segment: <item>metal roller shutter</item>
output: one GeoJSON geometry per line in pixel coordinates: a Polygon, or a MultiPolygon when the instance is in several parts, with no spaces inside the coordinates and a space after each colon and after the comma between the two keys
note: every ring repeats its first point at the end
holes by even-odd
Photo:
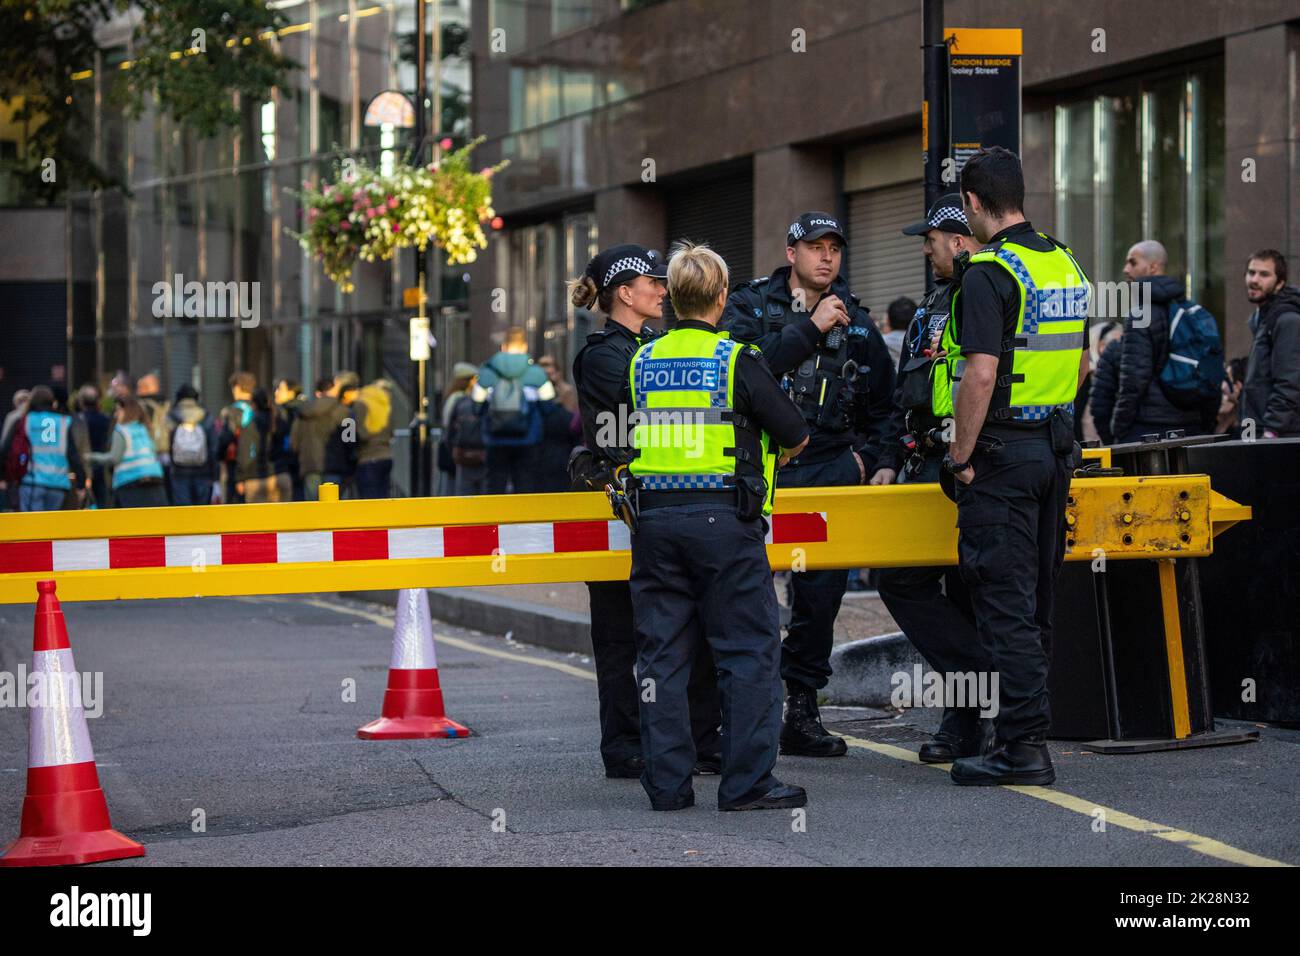
{"type": "Polygon", "coordinates": [[[922,182],[917,181],[848,194],[848,226],[851,255],[849,261],[849,281],[852,290],[871,311],[873,318],[882,321],[890,302],[903,294],[918,302],[925,292],[924,261],[920,238],[903,236],[900,229],[922,218],[922,182]]]}
{"type": "MultiPolygon", "coordinates": [[[[747,169],[742,173],[734,173],[728,176],[672,189],[667,198],[667,237],[663,251],[666,255],[672,242],[682,239],[706,243],[727,261],[731,285],[753,278],[753,184],[752,171],[747,169]]],[[[665,319],[671,318],[671,304],[666,302],[665,319]]]]}
{"type": "Polygon", "coordinates": [[[68,359],[66,303],[66,287],[64,282],[0,282],[0,419],[11,410],[14,391],[51,383],[53,371],[57,366],[65,366],[68,359]]]}

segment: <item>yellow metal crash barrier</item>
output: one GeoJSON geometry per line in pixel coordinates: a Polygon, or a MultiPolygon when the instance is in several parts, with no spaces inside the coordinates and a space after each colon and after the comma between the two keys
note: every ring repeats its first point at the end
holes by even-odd
{"type": "MultiPolygon", "coordinates": [[[[587,581],[626,579],[630,570],[629,535],[600,493],[557,494],[299,503],[9,514],[0,515],[0,603],[33,603],[38,580],[56,579],[61,600],[139,599],[587,581]]],[[[956,564],[955,509],[934,483],[897,486],[782,490],[769,532],[769,557],[776,570],[956,564]]],[[[1207,475],[1074,479],[1068,512],[1068,560],[1090,560],[1101,550],[1109,560],[1206,557],[1217,533],[1250,516],[1250,509],[1213,492],[1207,475]]]]}

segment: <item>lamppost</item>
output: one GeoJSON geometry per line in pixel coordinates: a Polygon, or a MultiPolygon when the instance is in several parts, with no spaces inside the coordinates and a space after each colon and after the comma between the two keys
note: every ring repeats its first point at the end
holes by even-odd
{"type": "MultiPolygon", "coordinates": [[[[417,301],[417,326],[411,337],[412,357],[416,362],[414,387],[416,418],[411,467],[411,484],[413,496],[427,496],[430,491],[430,469],[428,461],[428,433],[429,427],[427,390],[428,318],[426,309],[427,291],[427,258],[425,249],[416,247],[417,301]],[[424,337],[424,341],[417,343],[417,335],[424,337]]],[[[416,68],[415,153],[414,162],[417,167],[425,164],[427,131],[426,114],[426,76],[427,66],[425,0],[416,0],[416,68]]]]}

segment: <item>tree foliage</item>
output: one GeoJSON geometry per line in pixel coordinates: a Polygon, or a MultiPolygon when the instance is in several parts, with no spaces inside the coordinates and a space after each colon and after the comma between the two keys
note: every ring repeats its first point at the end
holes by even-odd
{"type": "Polygon", "coordinates": [[[273,87],[283,84],[294,63],[279,53],[272,34],[285,23],[281,14],[268,8],[264,0],[0,0],[0,100],[21,103],[14,120],[29,125],[27,164],[36,172],[44,158],[54,158],[60,173],[55,182],[37,187],[48,197],[72,184],[81,189],[122,185],[95,161],[93,138],[89,126],[95,83],[85,72],[93,69],[105,37],[130,34],[129,69],[107,63],[101,80],[107,102],[137,117],[150,103],[200,136],[210,137],[241,122],[235,95],[247,104],[265,101],[273,87]]]}

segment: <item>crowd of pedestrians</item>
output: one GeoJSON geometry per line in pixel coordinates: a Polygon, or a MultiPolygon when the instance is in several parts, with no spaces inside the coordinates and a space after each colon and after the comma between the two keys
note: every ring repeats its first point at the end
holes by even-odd
{"type": "Polygon", "coordinates": [[[276,502],[317,499],[322,481],[336,482],[344,498],[389,498],[392,467],[393,405],[391,383],[381,378],[363,387],[355,372],[343,371],[317,382],[312,396],[305,395],[298,381],[280,377],[270,392],[249,372],[237,372],[229,378],[230,402],[215,413],[202,405],[198,391],[188,383],[180,386],[170,402],[161,392],[157,374],[142,375],[133,386],[122,373],[114,378],[103,401],[95,385],[84,385],[71,400],[60,386],[40,386],[15,393],[13,410],[6,415],[0,440],[0,508],[13,511],[44,511],[86,508],[276,502]]]}

